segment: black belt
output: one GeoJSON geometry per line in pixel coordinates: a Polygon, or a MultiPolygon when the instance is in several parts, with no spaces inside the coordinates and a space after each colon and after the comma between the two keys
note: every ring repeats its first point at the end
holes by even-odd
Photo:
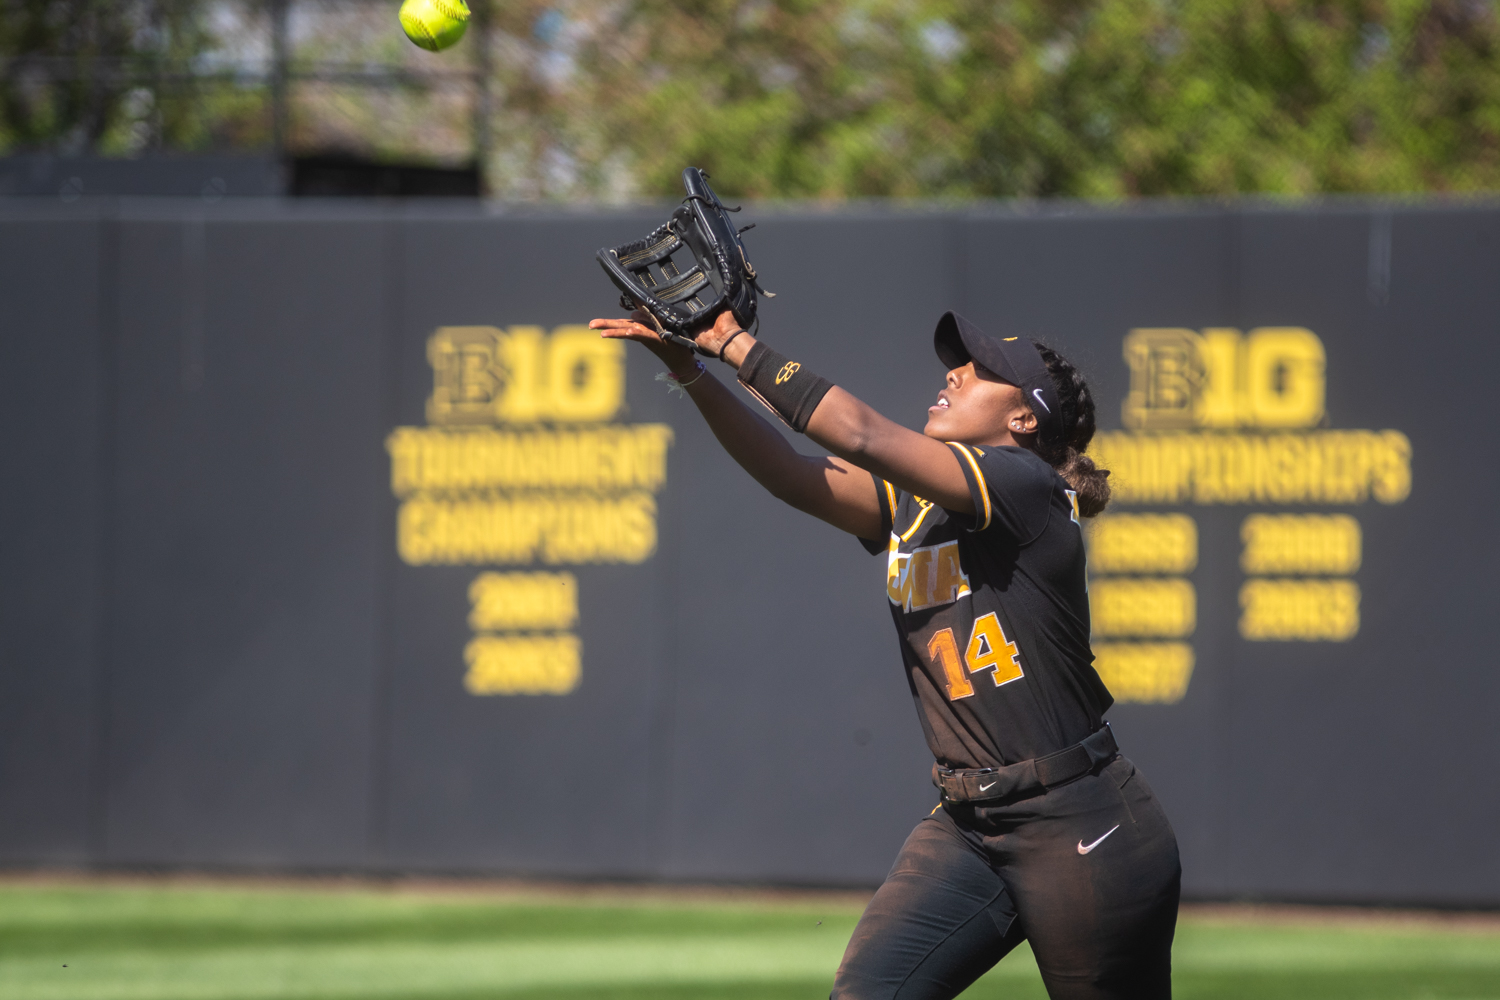
{"type": "Polygon", "coordinates": [[[944,801],[957,803],[990,801],[1032,794],[1067,783],[1091,772],[1101,764],[1113,759],[1119,752],[1109,724],[1105,724],[1081,742],[1055,753],[1001,767],[978,770],[951,770],[933,764],[933,783],[940,788],[944,801]]]}

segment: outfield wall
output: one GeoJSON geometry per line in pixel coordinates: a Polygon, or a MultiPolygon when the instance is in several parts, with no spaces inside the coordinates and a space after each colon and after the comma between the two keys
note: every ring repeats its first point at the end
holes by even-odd
{"type": "MultiPolygon", "coordinates": [[[[0,863],[522,873],[550,876],[874,884],[908,831],[936,802],[886,607],[884,559],[766,496],[716,448],[689,403],[668,396],[646,351],[616,352],[572,328],[618,307],[591,254],[647,230],[660,212],[564,213],[280,202],[0,204],[0,469],[0,863]]],[[[754,261],[777,298],[763,307],[764,338],[906,424],[919,428],[943,375],[929,344],[936,316],[953,307],[989,329],[1043,336],[1091,375],[1121,503],[1095,529],[1090,568],[1100,666],[1122,699],[1109,718],[1174,818],[1190,895],[1500,906],[1499,802],[1487,752],[1500,693],[1492,635],[1500,536],[1490,515],[1500,434],[1485,416],[1500,346],[1500,210],[1492,204],[1322,207],[800,212],[747,209],[754,261]]]]}

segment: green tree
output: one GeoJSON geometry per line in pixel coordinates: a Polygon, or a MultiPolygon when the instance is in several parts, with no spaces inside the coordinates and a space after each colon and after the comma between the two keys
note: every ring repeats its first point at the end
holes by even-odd
{"type": "MultiPolygon", "coordinates": [[[[219,44],[208,28],[209,0],[0,0],[0,148],[113,154],[130,153],[145,148],[193,149],[215,144],[226,129],[241,128],[246,117],[265,118],[263,87],[255,87],[247,97],[243,87],[225,86],[229,74],[203,67],[203,58],[219,44]]],[[[252,131],[252,141],[264,141],[265,127],[252,131]]]]}
{"type": "MultiPolygon", "coordinates": [[[[725,193],[736,197],[942,199],[1462,191],[1500,189],[1500,0],[470,0],[491,23],[491,190],[511,199],[676,197],[683,164],[705,165],[725,193]]],[[[264,148],[269,139],[266,85],[250,64],[264,57],[265,0],[0,0],[0,147],[127,153],[143,148],[264,148]],[[238,25],[213,38],[209,22],[238,25]]],[[[292,0],[305,29],[293,53],[292,142],[299,149],[339,147],[395,159],[454,160],[469,150],[466,72],[476,64],[478,29],[456,49],[435,55],[406,44],[396,25],[397,0],[361,5],[292,0]]]]}
{"type": "Polygon", "coordinates": [[[1463,191],[1500,188],[1500,5],[1492,0],[874,0],[636,0],[616,8],[582,62],[588,70],[567,97],[576,112],[592,116],[608,148],[626,152],[644,191],[668,196],[683,162],[706,164],[729,192],[757,197],[1121,197],[1249,193],[1463,191]]]}

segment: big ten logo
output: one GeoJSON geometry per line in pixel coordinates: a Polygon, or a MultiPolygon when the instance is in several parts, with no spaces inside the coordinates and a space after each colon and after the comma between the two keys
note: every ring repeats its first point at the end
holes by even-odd
{"type": "Polygon", "coordinates": [[[579,325],[559,325],[548,334],[541,327],[520,325],[503,329],[486,326],[441,327],[428,339],[428,358],[434,373],[434,390],[427,404],[428,421],[433,424],[533,423],[538,422],[577,423],[608,421],[616,416],[624,404],[624,343],[599,337],[598,332],[579,325]]]}
{"type": "MultiPolygon", "coordinates": [[[[658,539],[656,494],[665,484],[672,429],[667,424],[617,422],[625,404],[625,346],[581,325],[541,326],[445,326],[432,333],[426,346],[434,383],[426,408],[428,426],[397,427],[385,442],[391,458],[391,490],[399,500],[395,544],[401,560],[409,566],[546,567],[643,563],[655,554],[658,539]]],[[[465,689],[476,695],[565,695],[582,684],[584,648],[579,629],[580,584],[574,573],[482,570],[469,589],[471,637],[464,649],[465,689]]]]}
{"type": "Polygon", "coordinates": [[[1243,335],[1236,329],[1215,328],[1198,331],[1176,328],[1133,329],[1124,340],[1124,356],[1130,371],[1130,389],[1121,409],[1125,426],[1140,430],[1253,427],[1271,429],[1307,428],[1318,425],[1325,415],[1326,359],[1323,343],[1312,331],[1298,327],[1263,327],[1243,335]]]}
{"type": "Polygon", "coordinates": [[[1138,328],[1127,333],[1122,353],[1130,372],[1130,387],[1121,407],[1127,431],[1105,431],[1096,437],[1090,449],[1096,463],[1111,470],[1112,499],[1118,504],[1358,504],[1370,499],[1389,505],[1405,500],[1411,489],[1411,442],[1397,430],[1337,430],[1326,427],[1326,355],[1321,339],[1302,327],[1262,327],[1243,335],[1235,329],[1138,328]]]}

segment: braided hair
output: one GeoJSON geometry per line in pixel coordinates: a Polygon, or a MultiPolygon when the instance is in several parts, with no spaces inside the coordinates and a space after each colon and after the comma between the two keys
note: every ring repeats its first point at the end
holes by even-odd
{"type": "Polygon", "coordinates": [[[1095,405],[1084,377],[1072,363],[1047,346],[1034,342],[1056,387],[1061,404],[1062,434],[1047,441],[1038,435],[1034,446],[1037,453],[1057,470],[1077,494],[1079,513],[1084,517],[1092,517],[1102,513],[1110,499],[1109,471],[1096,467],[1092,459],[1084,454],[1096,430],[1095,405]]]}

